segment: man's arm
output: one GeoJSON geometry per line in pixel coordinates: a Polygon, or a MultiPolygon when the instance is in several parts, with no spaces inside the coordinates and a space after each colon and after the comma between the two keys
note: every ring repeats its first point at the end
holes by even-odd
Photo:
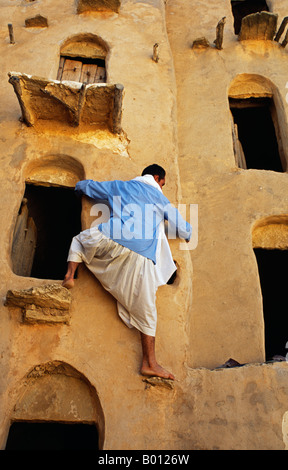
{"type": "Polygon", "coordinates": [[[174,238],[178,236],[188,242],[190,240],[192,233],[192,228],[190,224],[186,221],[184,219],[178,210],[170,203],[165,206],[164,214],[164,218],[168,221],[168,238],[174,238]]]}
{"type": "Polygon", "coordinates": [[[85,195],[93,199],[98,200],[108,200],[108,196],[111,192],[113,181],[107,181],[101,182],[90,180],[84,180],[80,181],[76,184],[75,191],[78,195],[85,195]]]}

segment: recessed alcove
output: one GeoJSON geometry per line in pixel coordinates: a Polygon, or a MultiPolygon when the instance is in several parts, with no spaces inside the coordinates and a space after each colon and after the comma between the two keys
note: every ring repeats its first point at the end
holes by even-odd
{"type": "Polygon", "coordinates": [[[101,83],[105,83],[107,79],[106,66],[106,59],[109,52],[109,48],[105,41],[96,35],[88,34],[80,34],[66,40],[62,45],[60,49],[60,59],[57,80],[64,81],[64,80],[80,82],[86,84],[101,83]]]}
{"type": "Polygon", "coordinates": [[[67,363],[60,361],[53,361],[36,365],[23,379],[23,383],[18,392],[19,396],[14,406],[10,419],[10,427],[7,431],[6,450],[97,450],[103,448],[105,429],[105,422],[102,407],[96,389],[83,374],[67,363]]]}

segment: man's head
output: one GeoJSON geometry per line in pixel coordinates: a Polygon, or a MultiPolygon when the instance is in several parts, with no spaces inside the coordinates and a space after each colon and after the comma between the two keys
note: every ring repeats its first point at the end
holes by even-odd
{"type": "Polygon", "coordinates": [[[152,164],[145,168],[142,173],[142,176],[149,174],[153,176],[156,182],[159,184],[160,188],[162,188],[165,184],[165,177],[166,173],[164,169],[160,166],[156,164],[152,164]]]}

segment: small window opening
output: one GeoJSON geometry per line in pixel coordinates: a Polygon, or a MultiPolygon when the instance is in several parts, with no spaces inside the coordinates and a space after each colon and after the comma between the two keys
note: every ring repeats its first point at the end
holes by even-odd
{"type": "Polygon", "coordinates": [[[26,184],[26,188],[24,196],[25,204],[27,206],[26,213],[23,212],[23,204],[22,204],[15,227],[12,250],[12,256],[13,270],[17,275],[28,276],[44,279],[63,279],[67,268],[67,257],[71,241],[74,236],[81,231],[81,203],[75,194],[74,189],[70,188],[37,186],[32,184],[26,184]],[[33,234],[27,241],[27,226],[33,226],[33,234]],[[30,250],[30,244],[35,244],[35,250],[30,250]]]}
{"type": "Polygon", "coordinates": [[[10,428],[5,450],[99,450],[98,441],[98,434],[96,426],[91,424],[73,423],[68,424],[55,422],[13,422],[10,428]]]}
{"type": "Polygon", "coordinates": [[[277,138],[279,133],[274,102],[272,98],[254,98],[240,99],[230,98],[229,101],[234,123],[237,127],[237,133],[244,155],[244,161],[239,164],[240,167],[250,169],[272,170],[274,171],[283,172],[283,167],[277,138]]]}
{"type": "Polygon", "coordinates": [[[275,355],[280,355],[285,357],[287,353],[286,344],[288,340],[288,325],[286,284],[287,284],[285,275],[288,261],[288,250],[269,249],[255,248],[254,251],[258,265],[259,274],[261,286],[263,302],[263,309],[265,328],[265,346],[266,360],[270,360],[275,355]]]}
{"type": "Polygon", "coordinates": [[[80,57],[60,56],[60,61],[58,73],[57,80],[61,81],[65,80],[70,81],[74,81],[83,83],[87,84],[100,83],[106,83],[106,77],[105,60],[100,58],[93,59],[80,57]]]}
{"type": "Polygon", "coordinates": [[[234,30],[237,35],[240,33],[242,19],[246,16],[255,13],[263,11],[269,11],[268,5],[265,0],[242,0],[234,1],[232,0],[231,2],[233,17],[234,15],[234,30]]]}

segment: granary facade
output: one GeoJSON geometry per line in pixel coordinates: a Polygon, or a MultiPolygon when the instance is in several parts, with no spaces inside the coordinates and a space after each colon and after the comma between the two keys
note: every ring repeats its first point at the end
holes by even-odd
{"type": "Polygon", "coordinates": [[[122,0],[63,0],[60,5],[51,0],[1,0],[1,108],[0,112],[1,192],[1,359],[0,444],[2,449],[28,445],[24,435],[36,433],[39,449],[47,444],[41,425],[62,425],[61,434],[81,445],[80,435],[94,449],[285,449],[288,437],[287,416],[288,372],[286,358],[287,333],[285,279],[288,239],[287,141],[288,71],[286,42],[288,6],[285,0],[250,1],[122,0]],[[150,163],[158,163],[167,170],[164,194],[176,205],[180,204],[194,228],[192,244],[184,246],[179,239],[168,240],[178,269],[174,282],[160,288],[157,294],[158,321],[156,343],[158,361],[175,373],[176,382],[145,380],[139,373],[141,350],[138,331],[128,329],[118,318],[115,301],[83,265],[79,269],[75,286],[70,292],[61,287],[71,237],[96,221],[98,215],[88,199],[78,200],[73,193],[76,182],[82,179],[109,180],[134,178],[150,163]],[[78,437],[68,433],[80,428],[78,437]]]}

